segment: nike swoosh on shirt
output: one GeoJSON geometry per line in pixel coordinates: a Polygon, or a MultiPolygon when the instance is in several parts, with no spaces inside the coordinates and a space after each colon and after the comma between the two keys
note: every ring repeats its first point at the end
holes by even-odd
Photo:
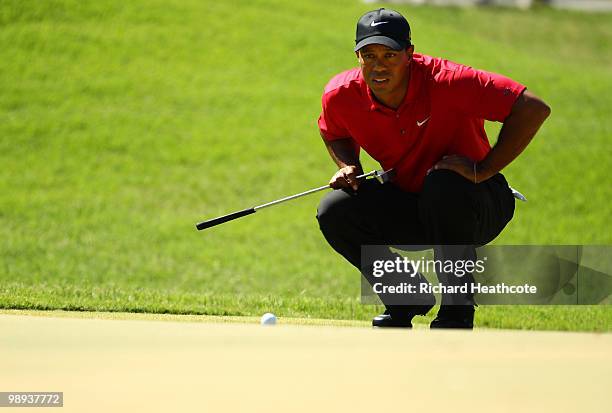
{"type": "Polygon", "coordinates": [[[416,121],[418,127],[422,126],[425,123],[429,120],[431,116],[428,117],[422,121],[416,121]]]}
{"type": "Polygon", "coordinates": [[[374,22],[373,20],[371,23],[371,27],[373,27],[383,24],[388,23],[388,21],[374,22]]]}

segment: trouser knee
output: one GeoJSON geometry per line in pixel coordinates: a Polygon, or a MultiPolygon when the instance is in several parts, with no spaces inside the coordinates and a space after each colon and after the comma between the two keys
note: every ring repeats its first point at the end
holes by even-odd
{"type": "Polygon", "coordinates": [[[329,193],[321,200],[317,209],[317,213],[316,217],[322,232],[327,235],[336,231],[346,224],[345,222],[348,210],[348,203],[346,199],[347,195],[343,190],[336,190],[329,193]]]}

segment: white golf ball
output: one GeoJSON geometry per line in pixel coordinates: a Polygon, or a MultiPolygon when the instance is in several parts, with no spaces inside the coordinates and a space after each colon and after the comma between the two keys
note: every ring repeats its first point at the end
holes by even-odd
{"type": "Polygon", "coordinates": [[[277,318],[274,314],[270,313],[265,313],[261,318],[260,322],[262,326],[263,325],[275,325],[277,320],[277,318]]]}

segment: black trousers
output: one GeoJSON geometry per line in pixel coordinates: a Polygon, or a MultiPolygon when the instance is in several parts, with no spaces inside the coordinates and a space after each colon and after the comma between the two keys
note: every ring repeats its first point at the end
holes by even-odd
{"type": "MultiPolygon", "coordinates": [[[[476,246],[485,245],[498,236],[514,214],[514,198],[503,175],[497,174],[486,181],[476,184],[449,170],[436,170],[429,174],[420,193],[406,193],[391,183],[381,184],[374,180],[364,181],[357,191],[347,190],[334,190],[323,198],[318,208],[317,217],[321,231],[331,247],[357,268],[361,270],[361,245],[413,245],[446,246],[456,245],[469,246],[456,249],[441,246],[435,253],[437,259],[474,259],[476,246]]],[[[451,296],[443,296],[441,304],[470,304],[469,298],[461,302],[451,296]]],[[[439,281],[445,284],[452,283],[447,274],[438,274],[439,281]]],[[[466,283],[471,279],[471,275],[460,280],[466,283]]],[[[370,283],[370,278],[364,274],[370,283]]]]}

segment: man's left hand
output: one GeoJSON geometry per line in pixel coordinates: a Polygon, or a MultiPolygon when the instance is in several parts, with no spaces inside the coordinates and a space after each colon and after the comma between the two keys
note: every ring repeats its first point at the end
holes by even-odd
{"type": "Polygon", "coordinates": [[[458,155],[449,155],[444,157],[439,161],[428,171],[428,175],[433,170],[444,169],[451,170],[459,174],[473,183],[479,183],[487,178],[483,179],[482,174],[478,167],[477,163],[466,157],[458,155]]]}

